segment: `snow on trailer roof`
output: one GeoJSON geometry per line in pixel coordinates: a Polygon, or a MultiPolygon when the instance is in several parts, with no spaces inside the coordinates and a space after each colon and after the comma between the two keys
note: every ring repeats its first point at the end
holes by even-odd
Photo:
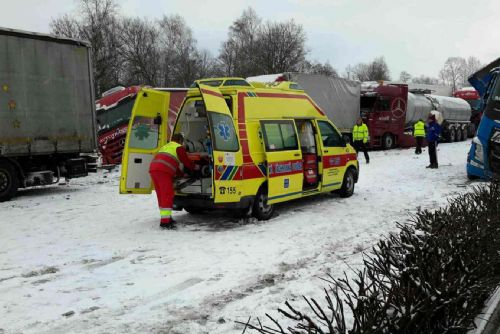
{"type": "Polygon", "coordinates": [[[247,77],[246,80],[249,82],[254,82],[273,83],[279,80],[280,78],[284,79],[284,73],[280,73],[278,74],[272,74],[255,76],[251,77],[247,77]]]}
{"type": "Polygon", "coordinates": [[[59,43],[76,45],[80,46],[91,47],[91,43],[88,41],[80,40],[76,39],[57,36],[53,35],[27,31],[23,30],[13,29],[0,26],[0,35],[12,36],[17,37],[35,39],[54,42],[59,43]]]}

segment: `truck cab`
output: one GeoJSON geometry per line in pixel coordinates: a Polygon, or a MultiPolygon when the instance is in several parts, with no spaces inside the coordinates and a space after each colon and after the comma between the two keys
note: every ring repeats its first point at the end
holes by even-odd
{"type": "Polygon", "coordinates": [[[396,84],[382,85],[377,83],[376,85],[363,89],[361,96],[361,114],[364,121],[368,125],[370,136],[370,147],[379,147],[385,149],[393,148],[403,140],[406,112],[408,101],[408,86],[404,84],[396,84]]]}
{"type": "Polygon", "coordinates": [[[499,58],[472,75],[469,79],[469,81],[479,93],[481,97],[480,109],[483,113],[476,136],[473,139],[467,160],[467,174],[470,179],[479,178],[488,179],[500,173],[500,58],[499,58]]]}
{"type": "Polygon", "coordinates": [[[472,87],[465,87],[461,89],[454,92],[453,95],[454,97],[461,98],[468,102],[471,108],[470,122],[471,122],[469,137],[473,137],[478,129],[480,121],[482,116],[482,112],[480,107],[481,105],[481,97],[476,89],[472,87]]]}

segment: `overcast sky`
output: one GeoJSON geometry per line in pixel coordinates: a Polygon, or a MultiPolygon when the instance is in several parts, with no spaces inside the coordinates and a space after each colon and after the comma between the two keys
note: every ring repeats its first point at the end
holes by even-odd
{"type": "MultiPolygon", "coordinates": [[[[328,60],[341,74],[347,65],[369,61],[378,56],[385,56],[393,79],[399,78],[399,73],[404,69],[414,76],[422,74],[436,77],[448,56],[476,56],[484,63],[500,57],[500,0],[431,0],[255,0],[251,1],[235,0],[118,0],[123,15],[158,18],[163,15],[180,14],[192,29],[200,47],[208,49],[216,56],[222,41],[227,37],[228,26],[249,6],[253,7],[259,16],[265,20],[284,20],[293,19],[302,24],[307,34],[307,46],[310,51],[309,58],[323,62],[328,60]]],[[[48,33],[50,20],[65,13],[74,13],[77,6],[74,0],[21,0],[13,1],[1,0],[0,26],[48,33]]]]}

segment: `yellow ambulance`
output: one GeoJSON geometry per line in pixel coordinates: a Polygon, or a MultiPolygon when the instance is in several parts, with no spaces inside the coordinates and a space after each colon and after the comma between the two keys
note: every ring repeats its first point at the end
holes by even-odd
{"type": "Polygon", "coordinates": [[[174,209],[193,213],[220,208],[240,210],[261,220],[269,219],[273,214],[274,204],[316,194],[336,191],[343,197],[352,196],[359,173],[359,167],[354,148],[345,142],[341,134],[309,96],[298,85],[286,82],[270,87],[260,84],[251,84],[240,78],[215,78],[196,81],[188,92],[179,111],[169,109],[171,92],[145,88],[138,93],[130,121],[124,151],[120,184],[120,194],[151,194],[152,183],[148,173],[148,167],[156,151],[168,140],[167,133],[183,133],[189,157],[201,166],[200,173],[178,180],[174,205],[174,209]]]}

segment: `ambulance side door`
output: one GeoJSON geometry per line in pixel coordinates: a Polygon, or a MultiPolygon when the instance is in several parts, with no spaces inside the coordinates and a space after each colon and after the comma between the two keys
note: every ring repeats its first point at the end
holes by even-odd
{"type": "Polygon", "coordinates": [[[149,165],[157,151],[167,140],[167,119],[171,93],[149,89],[142,89],[138,94],[134,105],[129,123],[125,144],[122,157],[122,168],[120,182],[120,194],[151,194],[153,186],[149,173],[149,165]]]}
{"type": "Polygon", "coordinates": [[[214,203],[239,202],[242,192],[242,184],[238,173],[242,164],[242,157],[238,138],[235,129],[234,120],[224,97],[217,88],[201,84],[198,84],[207,112],[208,119],[212,141],[214,169],[213,176],[214,185],[212,188],[212,194],[214,198],[214,203]],[[216,178],[216,174],[220,176],[216,178]]]}
{"type": "Polygon", "coordinates": [[[271,204],[299,197],[302,195],[303,181],[303,168],[302,155],[298,139],[296,126],[294,120],[264,120],[260,121],[264,142],[267,164],[268,190],[268,203],[271,204]]]}
{"type": "Polygon", "coordinates": [[[321,164],[320,171],[322,175],[321,184],[321,190],[332,190],[340,188],[342,183],[345,169],[345,152],[346,144],[338,130],[327,120],[317,120],[318,130],[319,128],[320,144],[321,164]]]}

